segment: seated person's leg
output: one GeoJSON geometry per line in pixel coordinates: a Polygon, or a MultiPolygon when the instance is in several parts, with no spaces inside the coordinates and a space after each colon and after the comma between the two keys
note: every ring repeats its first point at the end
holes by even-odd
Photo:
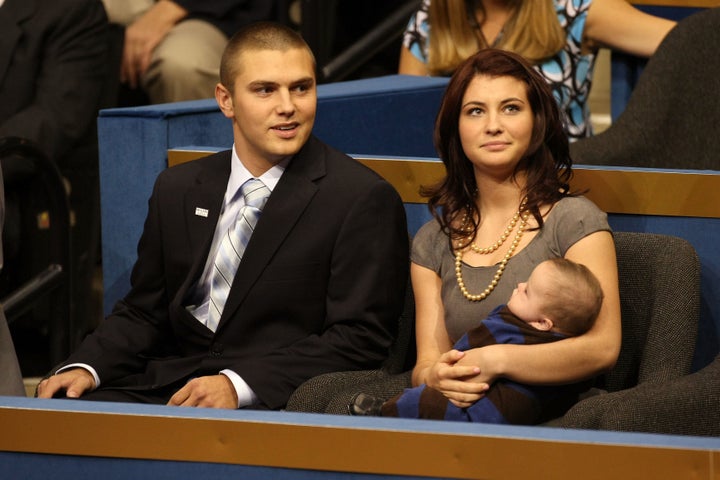
{"type": "Polygon", "coordinates": [[[78,399],[83,400],[109,402],[134,403],[165,405],[176,390],[168,388],[150,391],[141,391],[113,389],[101,389],[86,393],[78,399]]]}
{"type": "Polygon", "coordinates": [[[228,41],[226,35],[207,22],[193,19],[183,21],[176,25],[167,36],[156,48],[149,68],[142,80],[143,86],[153,104],[189,100],[210,98],[214,96],[215,85],[219,82],[219,65],[223,50],[228,41]]]}

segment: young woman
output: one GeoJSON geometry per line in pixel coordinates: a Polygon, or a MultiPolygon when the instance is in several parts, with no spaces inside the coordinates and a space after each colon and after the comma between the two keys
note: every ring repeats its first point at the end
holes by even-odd
{"type": "Polygon", "coordinates": [[[425,191],[435,219],[422,227],[414,237],[411,271],[417,309],[416,322],[418,357],[413,373],[413,385],[425,384],[443,393],[455,406],[466,407],[477,401],[492,382],[501,377],[528,384],[562,384],[590,378],[614,366],[620,347],[620,311],[615,248],[605,214],[586,198],[569,192],[567,183],[572,175],[568,144],[557,103],[544,79],[520,55],[496,49],[483,49],[460,65],[451,79],[436,120],[435,143],[448,174],[444,180],[425,191]],[[589,333],[550,344],[536,345],[497,345],[460,352],[451,347],[479,319],[508,298],[516,284],[526,281],[534,267],[548,258],[564,257],[587,266],[598,279],[605,296],[598,318],[589,333]]]}

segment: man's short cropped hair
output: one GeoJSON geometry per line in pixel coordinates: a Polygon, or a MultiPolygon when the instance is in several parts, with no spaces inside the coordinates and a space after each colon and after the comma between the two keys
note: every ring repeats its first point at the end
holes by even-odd
{"type": "Polygon", "coordinates": [[[316,63],[314,56],[310,48],[300,34],[292,29],[282,24],[274,22],[257,22],[248,25],[240,30],[231,37],[223,53],[220,66],[220,82],[233,94],[235,81],[240,71],[241,65],[238,60],[241,54],[246,51],[268,50],[285,51],[297,48],[306,49],[313,61],[313,67],[316,63]]]}

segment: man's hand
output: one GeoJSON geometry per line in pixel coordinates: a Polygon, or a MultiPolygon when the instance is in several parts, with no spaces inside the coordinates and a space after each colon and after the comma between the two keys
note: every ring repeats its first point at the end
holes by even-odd
{"type": "Polygon", "coordinates": [[[167,405],[173,406],[200,407],[218,408],[237,409],[238,403],[237,394],[233,385],[229,378],[221,374],[212,376],[198,377],[191,380],[181,389],[173,395],[167,405]]]}
{"type": "Polygon", "coordinates": [[[145,13],[134,22],[126,28],[121,69],[121,82],[126,83],[133,89],[138,86],[140,77],[146,72],[149,67],[153,51],[175,25],[188,15],[187,11],[172,1],[164,0],[157,2],[145,13]]]}
{"type": "Polygon", "coordinates": [[[40,382],[37,389],[38,393],[38,398],[51,398],[64,389],[66,398],[78,398],[84,393],[96,389],[95,381],[92,374],[83,368],[73,368],[52,376],[40,382]]]}

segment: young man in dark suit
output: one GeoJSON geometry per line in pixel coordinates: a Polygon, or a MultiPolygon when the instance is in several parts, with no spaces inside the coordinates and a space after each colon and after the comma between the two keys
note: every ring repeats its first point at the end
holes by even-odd
{"type": "Polygon", "coordinates": [[[234,36],[224,52],[216,98],[223,114],[233,122],[234,149],[163,171],[156,182],[132,277],[132,290],[56,374],[40,383],[39,397],[63,395],[100,400],[138,401],[188,406],[282,408],[295,388],[308,378],[325,372],[378,367],[386,356],[402,306],[408,267],[407,227],[402,202],[391,185],[357,162],[323,143],[311,135],[316,109],[315,59],[304,41],[293,31],[279,24],[263,23],[249,26],[234,36]],[[225,301],[217,299],[217,275],[227,238],[232,239],[236,220],[242,217],[253,231],[232,244],[241,259],[225,301]],[[262,181],[260,189],[273,192],[256,211],[257,223],[244,218],[243,209],[255,201],[236,193],[252,178],[262,181]]]}

